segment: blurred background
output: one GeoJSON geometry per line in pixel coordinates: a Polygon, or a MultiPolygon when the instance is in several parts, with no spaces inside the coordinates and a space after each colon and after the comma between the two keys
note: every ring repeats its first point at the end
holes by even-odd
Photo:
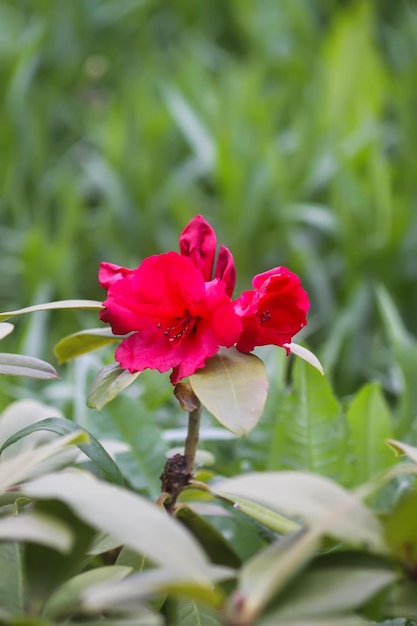
{"type": "MultiPolygon", "coordinates": [[[[177,248],[178,233],[192,216],[200,212],[215,228],[220,241],[232,250],[237,264],[237,293],[250,287],[252,275],[283,264],[300,275],[312,301],[308,327],[301,337],[322,359],[331,382],[342,397],[351,394],[364,380],[379,379],[389,394],[396,394],[398,380],[387,340],[389,322],[378,295],[384,287],[385,303],[412,334],[417,334],[417,30],[417,4],[411,0],[290,0],[209,0],[78,0],[1,0],[0,5],[0,163],[1,310],[9,310],[48,300],[75,298],[104,299],[96,278],[100,260],[136,267],[144,256],[177,248]]],[[[20,351],[53,361],[51,345],[64,334],[98,324],[94,313],[57,313],[18,320],[15,333],[3,342],[5,350],[20,351]]],[[[18,397],[15,387],[8,381],[5,395],[18,397]]]]}

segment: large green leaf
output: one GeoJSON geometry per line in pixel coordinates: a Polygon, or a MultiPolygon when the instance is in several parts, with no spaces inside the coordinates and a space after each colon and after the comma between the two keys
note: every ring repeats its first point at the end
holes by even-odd
{"type": "Polygon", "coordinates": [[[67,446],[87,442],[87,436],[78,430],[77,431],[57,439],[36,449],[23,452],[5,461],[0,464],[0,493],[30,478],[33,472],[46,460],[52,457],[63,450],[67,446]]]}
{"type": "Polygon", "coordinates": [[[140,496],[116,486],[99,481],[89,474],[75,470],[66,472],[54,473],[44,476],[22,486],[21,490],[24,495],[39,499],[57,499],[64,502],[85,522],[111,535],[117,540],[144,555],[154,562],[169,567],[174,563],[179,577],[188,580],[194,580],[198,583],[208,584],[211,579],[210,566],[207,558],[199,545],[180,523],[166,514],[164,510],[140,496]]]}
{"type": "Polygon", "coordinates": [[[12,311],[0,313],[0,322],[4,321],[12,317],[34,312],[59,309],[70,309],[101,310],[103,307],[101,302],[90,300],[61,300],[63,301],[58,301],[35,305],[12,311]]]}
{"type": "Polygon", "coordinates": [[[352,484],[357,485],[365,482],[380,471],[388,468],[395,464],[395,458],[385,444],[385,439],[392,436],[390,410],[382,394],[379,383],[371,383],[364,386],[355,396],[349,405],[346,415],[350,433],[350,442],[353,455],[353,469],[352,484]]]}
{"type": "Polygon", "coordinates": [[[136,380],[140,373],[138,372],[131,374],[129,371],[121,369],[118,363],[113,363],[104,367],[97,375],[93,381],[88,393],[87,406],[98,410],[99,411],[109,402],[136,380]]]}
{"type": "Polygon", "coordinates": [[[232,432],[240,436],[248,434],[256,425],[261,417],[267,396],[268,382],[265,367],[262,361],[254,355],[241,353],[234,348],[227,349],[221,348],[217,354],[207,361],[205,366],[190,377],[190,382],[194,392],[206,409],[222,424],[232,432]]]}
{"type": "Polygon", "coordinates": [[[63,363],[89,352],[100,348],[115,342],[120,341],[121,337],[115,336],[109,328],[95,328],[77,332],[67,336],[60,340],[54,347],[54,353],[59,363],[63,363]]]}
{"type": "Polygon", "coordinates": [[[120,485],[125,483],[118,467],[99,441],[88,432],[81,428],[75,423],[63,418],[47,418],[21,429],[4,442],[0,450],[0,454],[11,445],[34,432],[46,430],[60,435],[64,435],[75,432],[84,431],[88,437],[88,443],[79,443],[77,447],[98,466],[108,480],[120,485]]]}
{"type": "Polygon", "coordinates": [[[268,468],[273,470],[278,469],[293,469],[309,471],[340,479],[344,473],[347,450],[345,425],[339,404],[333,393],[329,383],[318,371],[301,360],[297,360],[294,367],[293,380],[293,387],[281,405],[276,408],[277,422],[270,447],[268,468]]]}
{"type": "Polygon", "coordinates": [[[298,472],[284,471],[280,472],[269,472],[249,473],[217,483],[212,489],[213,494],[233,501],[234,496],[243,497],[268,507],[292,518],[300,518],[309,526],[320,526],[322,533],[341,541],[353,544],[366,544],[370,549],[380,552],[386,551],[381,525],[376,515],[352,494],[326,477],[298,472]]]}
{"type": "Polygon", "coordinates": [[[0,518],[0,541],[28,541],[42,544],[50,547],[62,552],[68,552],[72,545],[73,541],[73,534],[67,526],[58,520],[50,516],[34,512],[28,512],[20,515],[0,518]]]}
{"type": "Polygon", "coordinates": [[[48,380],[60,377],[53,366],[43,360],[33,357],[16,354],[0,353],[0,374],[16,376],[24,376],[32,378],[48,380]]]}

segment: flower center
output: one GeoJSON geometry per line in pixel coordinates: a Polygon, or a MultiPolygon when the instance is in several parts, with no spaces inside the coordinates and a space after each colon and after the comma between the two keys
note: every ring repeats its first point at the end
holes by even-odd
{"type": "Polygon", "coordinates": [[[264,310],[266,311],[261,312],[257,312],[256,314],[259,319],[259,324],[262,325],[266,322],[270,320],[271,320],[272,317],[268,309],[264,310]]]}
{"type": "MultiPolygon", "coordinates": [[[[187,311],[185,316],[174,320],[174,325],[166,328],[163,332],[164,336],[168,339],[169,342],[179,342],[186,336],[190,334],[194,330],[196,325],[200,318],[191,316],[187,311]]],[[[158,324],[158,328],[161,328],[161,324],[158,324]]]]}

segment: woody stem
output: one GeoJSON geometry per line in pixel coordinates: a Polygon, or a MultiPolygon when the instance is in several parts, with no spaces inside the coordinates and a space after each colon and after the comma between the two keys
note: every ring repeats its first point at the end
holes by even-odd
{"type": "Polygon", "coordinates": [[[184,454],[187,464],[187,469],[190,474],[193,474],[196,451],[199,439],[199,432],[201,416],[201,404],[196,398],[198,405],[195,409],[189,412],[187,436],[185,442],[184,454]]]}

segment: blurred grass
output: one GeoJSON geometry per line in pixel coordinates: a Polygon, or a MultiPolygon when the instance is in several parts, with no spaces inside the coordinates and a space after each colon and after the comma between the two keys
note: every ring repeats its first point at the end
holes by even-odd
{"type": "MultiPolygon", "coordinates": [[[[104,297],[95,277],[101,259],[133,267],[145,256],[177,247],[178,232],[195,213],[203,213],[236,257],[239,290],[249,287],[252,275],[283,263],[299,274],[310,294],[312,309],[304,338],[319,353],[339,393],[350,394],[360,382],[377,376],[388,390],[395,392],[385,331],[376,303],[375,288],[382,283],[391,295],[406,326],[417,335],[417,226],[416,203],[417,162],[414,155],[417,138],[417,5],[411,0],[381,1],[295,0],[291,2],[239,0],[202,2],[135,0],[4,0],[0,4],[0,162],[1,309],[6,310],[48,299],[104,297]]],[[[96,326],[93,316],[54,314],[53,320],[19,322],[21,348],[51,359],[50,343],[82,326],[96,326]]]]}

